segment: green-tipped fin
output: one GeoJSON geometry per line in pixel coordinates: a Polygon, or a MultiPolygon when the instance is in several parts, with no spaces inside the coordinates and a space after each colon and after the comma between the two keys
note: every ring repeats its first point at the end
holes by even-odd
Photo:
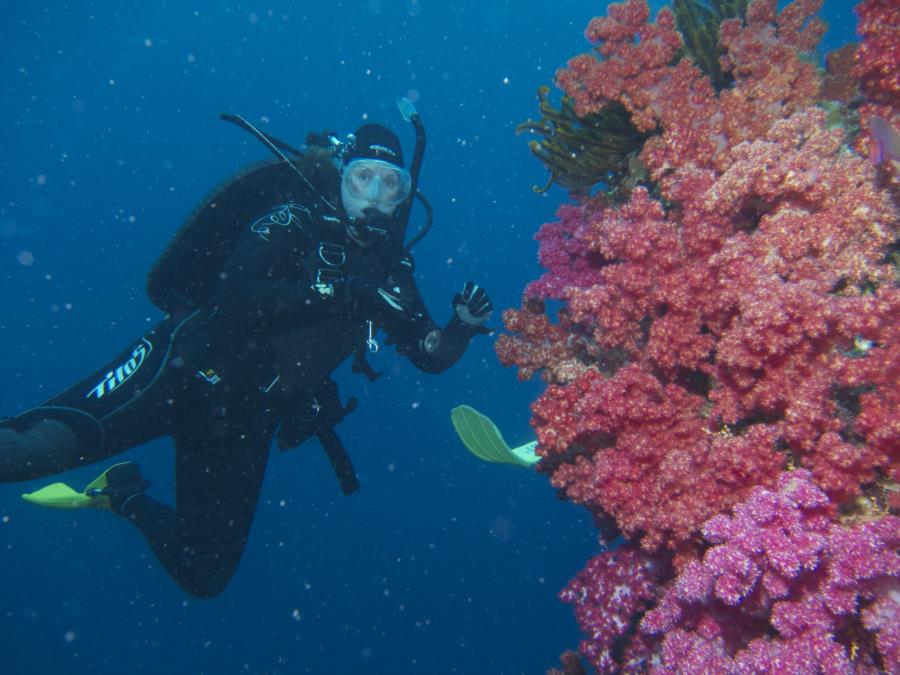
{"type": "Polygon", "coordinates": [[[451,420],[456,432],[468,450],[477,457],[487,462],[504,463],[526,467],[534,466],[540,459],[534,452],[536,440],[512,449],[506,442],[496,425],[486,416],[467,405],[461,405],[451,410],[451,420]]]}

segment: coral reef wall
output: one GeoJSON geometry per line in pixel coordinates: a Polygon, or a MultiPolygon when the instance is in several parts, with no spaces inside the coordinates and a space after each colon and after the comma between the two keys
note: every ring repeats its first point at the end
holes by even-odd
{"type": "Polygon", "coordinates": [[[628,0],[591,21],[585,33],[594,49],[571,60],[555,79],[578,115],[593,115],[611,105],[625,107],[636,130],[649,136],[637,154],[647,179],[618,200],[603,192],[575,195],[537,235],[544,275],[526,288],[521,309],[506,311],[497,354],[525,378],[540,372],[548,387],[532,407],[541,469],[565,498],[589,508],[605,542],[621,536],[622,543],[590,560],[560,596],[574,605],[584,636],[580,651],[599,672],[900,672],[900,287],[897,260],[900,231],[897,160],[873,132],[872,119],[891,136],[900,126],[900,11],[892,0],[865,0],[859,7],[861,45],[844,50],[843,87],[825,87],[826,77],[813,58],[825,25],[816,17],[821,0],[795,0],[778,13],[776,0],[753,0],[742,18],[724,20],[718,28],[719,67],[730,79],[717,87],[685,51],[674,13],[665,8],[652,20],[644,0],[628,0]],[[839,88],[854,100],[825,100],[839,88]]]}

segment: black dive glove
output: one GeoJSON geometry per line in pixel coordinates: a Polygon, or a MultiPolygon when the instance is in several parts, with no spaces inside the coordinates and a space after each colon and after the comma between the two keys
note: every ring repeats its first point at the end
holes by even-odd
{"type": "Polygon", "coordinates": [[[477,332],[486,333],[491,332],[483,326],[491,317],[493,313],[493,306],[485,290],[473,282],[466,282],[464,289],[453,297],[452,303],[456,317],[461,323],[477,332]]]}

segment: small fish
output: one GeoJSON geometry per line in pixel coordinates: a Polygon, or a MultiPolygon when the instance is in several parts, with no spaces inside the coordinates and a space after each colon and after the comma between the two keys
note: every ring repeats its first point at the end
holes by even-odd
{"type": "Polygon", "coordinates": [[[889,122],[880,116],[872,116],[869,121],[869,131],[874,142],[874,146],[870,148],[869,159],[876,165],[886,161],[891,163],[895,171],[900,171],[900,132],[889,122]]]}

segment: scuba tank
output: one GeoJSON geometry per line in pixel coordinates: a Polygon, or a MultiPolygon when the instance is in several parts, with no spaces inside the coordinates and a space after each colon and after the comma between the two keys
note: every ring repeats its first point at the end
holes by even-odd
{"type": "Polygon", "coordinates": [[[224,182],[208,194],[175,234],[151,269],[147,281],[147,289],[150,300],[165,313],[172,314],[206,305],[213,299],[219,279],[219,273],[234,250],[247,225],[268,205],[275,205],[297,197],[294,176],[290,169],[281,162],[267,161],[249,167],[224,182]]]}

